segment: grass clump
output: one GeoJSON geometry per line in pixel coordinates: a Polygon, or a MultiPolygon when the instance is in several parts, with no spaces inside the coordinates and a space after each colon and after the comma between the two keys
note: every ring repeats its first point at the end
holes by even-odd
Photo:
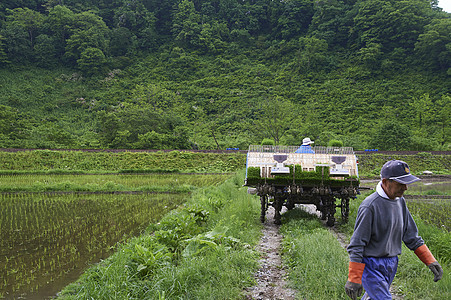
{"type": "Polygon", "coordinates": [[[259,202],[255,197],[247,194],[241,184],[244,179],[242,175],[237,175],[220,185],[194,191],[189,201],[182,207],[169,213],[157,224],[152,224],[142,236],[133,239],[119,248],[113,256],[88,270],[78,281],[68,286],[61,293],[58,299],[101,299],[105,298],[126,299],[234,299],[242,297],[243,288],[254,284],[253,274],[258,266],[258,254],[252,247],[258,242],[261,226],[258,220],[259,202]]]}
{"type": "Polygon", "coordinates": [[[289,273],[290,285],[297,290],[297,295],[299,299],[347,299],[344,289],[344,285],[346,281],[348,258],[346,251],[340,245],[336,238],[322,224],[317,217],[309,214],[299,209],[295,209],[284,214],[282,222],[281,231],[284,237],[282,245],[283,258],[289,269],[289,273]]]}

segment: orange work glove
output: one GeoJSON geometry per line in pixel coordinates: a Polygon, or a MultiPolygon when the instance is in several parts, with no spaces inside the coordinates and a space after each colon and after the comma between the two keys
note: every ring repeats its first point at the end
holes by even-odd
{"type": "Polygon", "coordinates": [[[418,257],[421,261],[427,265],[434,275],[434,282],[436,282],[442,278],[443,274],[443,270],[441,266],[434,257],[428,248],[424,243],[423,245],[417,248],[414,252],[418,257]]]}
{"type": "Polygon", "coordinates": [[[362,281],[362,277],[365,266],[365,263],[349,262],[349,267],[348,280],[345,286],[345,290],[347,295],[353,300],[357,300],[357,296],[358,297],[362,294],[363,290],[362,281]]]}

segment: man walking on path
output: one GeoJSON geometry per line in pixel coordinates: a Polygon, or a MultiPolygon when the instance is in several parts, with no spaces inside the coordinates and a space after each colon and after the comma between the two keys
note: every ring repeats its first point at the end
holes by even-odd
{"type": "Polygon", "coordinates": [[[367,197],[360,205],[355,224],[354,232],[347,250],[350,257],[348,281],[345,286],[346,293],[351,299],[356,300],[365,288],[365,293],[362,299],[384,300],[393,299],[389,289],[397,270],[398,262],[398,257],[401,253],[402,242],[419,257],[422,262],[426,264],[433,273],[435,282],[441,279],[443,274],[442,268],[418,234],[418,229],[406,205],[403,194],[409,184],[421,180],[411,174],[407,163],[399,160],[392,160],[385,163],[381,170],[381,181],[377,184],[376,192],[367,197]]]}

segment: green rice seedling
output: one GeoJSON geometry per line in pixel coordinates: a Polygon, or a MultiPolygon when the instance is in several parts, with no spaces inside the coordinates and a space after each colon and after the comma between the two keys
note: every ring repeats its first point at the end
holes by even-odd
{"type": "Polygon", "coordinates": [[[409,210],[414,214],[419,216],[425,222],[451,232],[451,201],[438,199],[431,200],[413,199],[409,199],[407,203],[409,210]]]}
{"type": "Polygon", "coordinates": [[[231,177],[231,174],[204,175],[199,175],[192,174],[188,175],[180,174],[134,174],[124,175],[120,174],[100,175],[27,175],[0,175],[0,191],[5,192],[16,192],[20,191],[33,192],[58,191],[88,191],[92,192],[105,191],[109,192],[118,191],[137,191],[160,192],[168,191],[181,192],[191,191],[196,187],[200,187],[218,184],[231,177]]]}
{"type": "Polygon", "coordinates": [[[64,270],[70,270],[71,277],[83,270],[79,267],[97,261],[108,256],[116,244],[143,231],[150,222],[158,220],[166,212],[180,204],[186,196],[182,194],[156,194],[140,193],[118,194],[78,194],[72,193],[64,194],[21,193],[17,194],[0,194],[0,219],[2,223],[0,256],[10,258],[0,265],[0,277],[10,279],[7,286],[1,287],[0,291],[10,297],[17,293],[24,292],[36,286],[42,287],[55,280],[60,280],[64,270]],[[75,253],[68,249],[76,249],[75,253]]]}
{"type": "Polygon", "coordinates": [[[199,173],[211,172],[234,172],[242,168],[245,164],[245,155],[240,153],[219,154],[213,153],[194,153],[181,151],[161,152],[122,152],[118,153],[73,151],[69,152],[63,151],[36,150],[34,151],[21,151],[13,153],[4,152],[0,152],[0,170],[15,170],[38,171],[48,170],[83,171],[91,171],[116,172],[120,170],[146,170],[151,169],[180,170],[199,173]]]}

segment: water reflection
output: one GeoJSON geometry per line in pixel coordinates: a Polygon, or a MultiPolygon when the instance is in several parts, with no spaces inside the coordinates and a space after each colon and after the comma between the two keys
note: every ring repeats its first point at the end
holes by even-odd
{"type": "MultiPolygon", "coordinates": [[[[447,178],[445,177],[438,180],[434,178],[422,178],[422,180],[411,184],[408,186],[408,190],[404,193],[407,195],[420,194],[435,192],[442,195],[444,194],[451,195],[451,177],[447,178]]],[[[370,180],[361,180],[360,187],[374,189],[379,181],[378,179],[372,179],[370,180]]]]}

